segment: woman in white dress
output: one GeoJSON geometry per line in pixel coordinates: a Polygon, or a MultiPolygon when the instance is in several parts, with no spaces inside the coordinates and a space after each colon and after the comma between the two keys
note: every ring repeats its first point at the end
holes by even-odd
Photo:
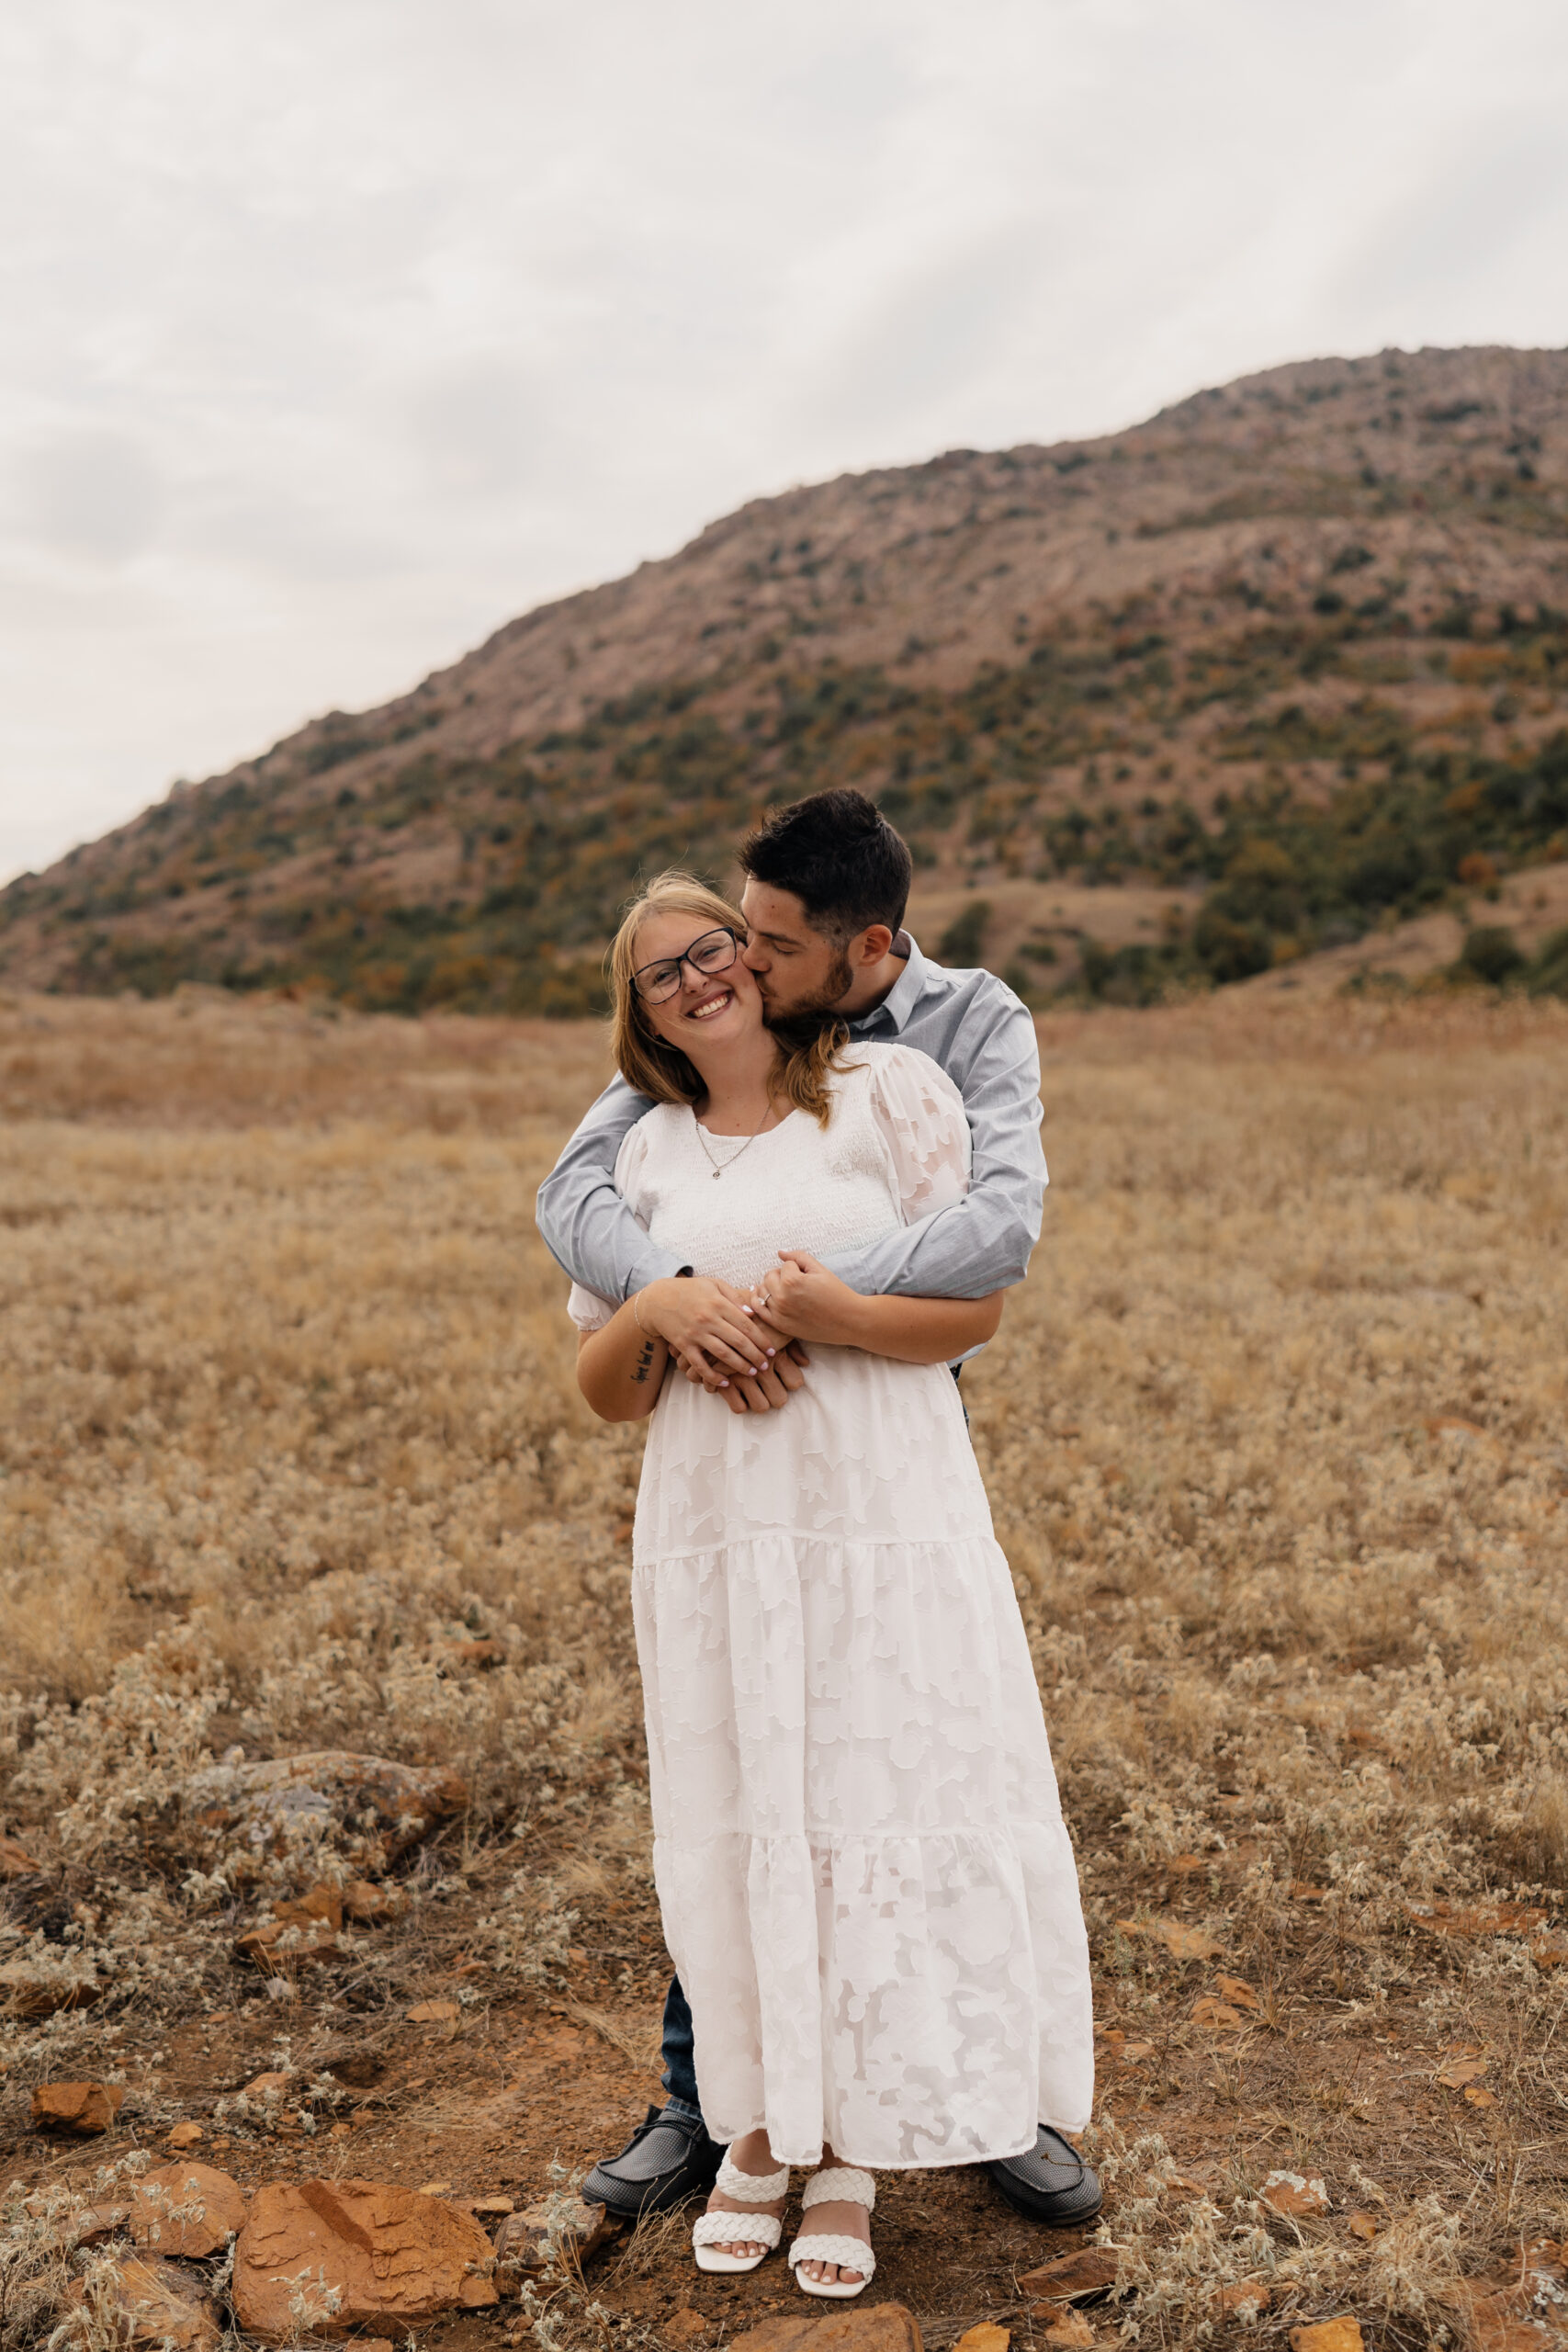
{"type": "Polygon", "coordinates": [[[791,2165],[814,2168],[789,2263],[807,2292],[854,2295],[872,2277],[873,2170],[977,2164],[1032,2149],[1039,2121],[1073,2132],[1088,2122],[1093,2081],[1089,1963],[1072,1849],[1060,1815],[1043,1714],[1010,1573],[993,1530],[950,1362],[994,1334],[1002,1301],[859,1296],[819,1262],[940,1210],[967,1189],[970,1137],[961,1095],[936,1063],[902,1045],[847,1043],[841,1028],[788,1053],[766,1028],[738,911],[689,876],[665,876],[632,907],[612,951],[616,1057],[624,1076],[656,1102],[622,1145],[615,1185],[641,1224],[730,1306],[811,1343],[808,1376],[782,1409],[746,1415],[670,1370],[656,1282],[617,1308],[574,1286],[581,1389],[604,1419],[651,1418],[633,1532],[633,1604],[647,1721],[656,1876],[667,1943],[691,2005],[703,2116],[728,2154],[694,2238],[699,2267],[749,2270],[780,2242],[791,2165]]]}

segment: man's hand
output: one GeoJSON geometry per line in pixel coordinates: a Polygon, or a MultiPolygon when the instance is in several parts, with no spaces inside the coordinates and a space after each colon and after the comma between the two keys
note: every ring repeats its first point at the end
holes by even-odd
{"type": "Polygon", "coordinates": [[[733,1377],[750,1382],[767,1370],[784,1342],[760,1334],[751,1303],[734,1286],[717,1279],[675,1277],[653,1282],[637,1295],[635,1312],[643,1329],[662,1337],[682,1364],[701,1363],[713,1374],[711,1385],[725,1387],[733,1377]]]}
{"type": "Polygon", "coordinates": [[[706,1387],[711,1393],[722,1393],[731,1411],[740,1413],[775,1408],[804,1385],[804,1374],[811,1360],[802,1342],[784,1340],[782,1333],[775,1343],[779,1348],[769,1371],[754,1378],[727,1382],[698,1355],[690,1361],[677,1358],[687,1380],[706,1387]]]}
{"type": "Polygon", "coordinates": [[[750,1301],[755,1310],[754,1329],[765,1344],[779,1346],[786,1336],[822,1344],[860,1345],[862,1337],[861,1296],[807,1251],[790,1250],[779,1251],[779,1263],[752,1292],[750,1301]]]}
{"type": "Polygon", "coordinates": [[[770,1369],[753,1379],[738,1379],[722,1392],[724,1402],[733,1413],[743,1414],[776,1410],[786,1403],[791,1394],[804,1385],[804,1374],[786,1351],[779,1352],[770,1369]]]}

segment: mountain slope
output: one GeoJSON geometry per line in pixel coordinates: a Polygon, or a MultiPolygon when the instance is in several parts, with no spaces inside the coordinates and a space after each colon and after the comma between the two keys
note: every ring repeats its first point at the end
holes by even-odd
{"type": "Polygon", "coordinates": [[[1177,970],[1231,979],[1488,881],[1493,869],[1568,846],[1568,353],[1482,349],[1302,363],[1204,393],[1102,441],[946,457],[754,501],[662,562],[514,620],[463,661],[376,712],[316,719],[259,760],[175,793],[129,825],[0,894],[0,972],[24,986],[160,989],[186,978],[326,987],[358,1002],[412,1009],[429,1001],[572,1012],[594,1001],[596,957],[637,872],[678,858],[722,873],[728,843],[766,802],[842,780],[874,792],[915,843],[927,911],[989,905],[966,924],[974,948],[1034,985],[1151,986],[1177,970]]]}

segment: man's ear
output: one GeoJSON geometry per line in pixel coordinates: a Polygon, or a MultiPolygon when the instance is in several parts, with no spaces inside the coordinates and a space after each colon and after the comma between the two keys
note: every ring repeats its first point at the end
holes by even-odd
{"type": "Polygon", "coordinates": [[[862,965],[872,965],[881,962],[887,955],[893,943],[894,933],[886,925],[876,924],[868,927],[854,942],[851,953],[851,962],[862,965]]]}

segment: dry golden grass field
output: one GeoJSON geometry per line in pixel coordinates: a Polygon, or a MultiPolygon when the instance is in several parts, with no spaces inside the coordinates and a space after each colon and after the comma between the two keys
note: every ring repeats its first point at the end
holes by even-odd
{"type": "MultiPolygon", "coordinates": [[[[13,2346],[43,2340],[73,2291],[84,2202],[110,2199],[173,2131],[248,2188],[322,2174],[523,2199],[581,2172],[658,2094],[651,2060],[665,1970],[648,1866],[640,1712],[627,1617],[629,1515],[640,1439],[591,1419],[572,1383],[562,1282],[532,1222],[533,1190],[604,1067],[586,1026],[337,1016],[200,992],[148,1004],[17,998],[0,1003],[0,1647],[3,1647],[5,2086],[0,2090],[0,2332],[13,2346]],[[334,1816],[287,1838],[231,1836],[192,1783],[320,1749],[437,1768],[462,1781],[428,1836],[334,1816]],[[277,1899],[380,1875],[401,1907],[381,1921],[290,1929],[261,1965],[236,1951],[277,1899]],[[92,2143],[28,2125],[33,2087],[96,2077],[125,2097],[109,2132],[92,2143]]],[[[1275,2343],[1307,2322],[1352,2314],[1371,2341],[1507,2352],[1568,2340],[1568,1012],[1563,1007],[1247,997],[1042,1022],[1047,1141],[1054,1182],[1035,1270],[967,1376],[973,1426],[1040,1668],[1067,1811],[1078,1844],[1098,1977],[1100,2094],[1092,2143],[1120,2268],[1112,2299],[1065,2320],[1018,2281],[1077,2241],[1053,2239],[997,2204],[982,2175],[897,2176],[885,2185],[874,2292],[918,2312],[929,2345],[986,2319],[1043,2343],[1275,2343]]],[[[750,2278],[697,2280],[676,2229],[652,2229],[495,2312],[465,2312],[429,2330],[440,2346],[718,2345],[798,2301],[779,2262],[750,2278]]],[[[72,2342],[112,2340],[108,2304],[78,2283],[72,2342]]]]}

